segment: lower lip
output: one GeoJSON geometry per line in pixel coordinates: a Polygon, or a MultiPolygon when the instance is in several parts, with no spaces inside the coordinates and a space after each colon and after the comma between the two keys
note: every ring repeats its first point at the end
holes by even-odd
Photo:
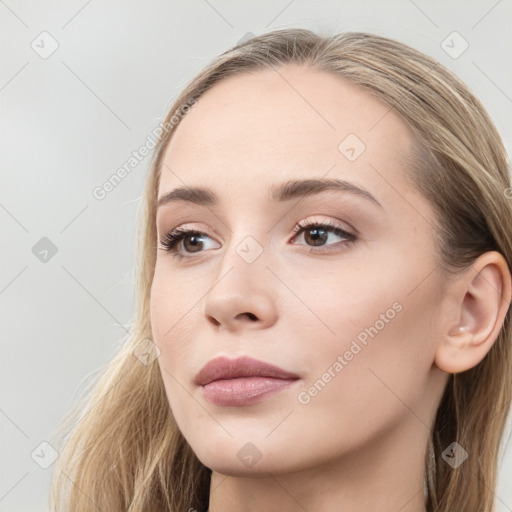
{"type": "Polygon", "coordinates": [[[258,402],[269,396],[283,390],[299,379],[282,379],[266,377],[246,377],[230,379],[218,380],[203,386],[203,395],[207,401],[213,404],[223,406],[237,406],[246,405],[258,402]]]}

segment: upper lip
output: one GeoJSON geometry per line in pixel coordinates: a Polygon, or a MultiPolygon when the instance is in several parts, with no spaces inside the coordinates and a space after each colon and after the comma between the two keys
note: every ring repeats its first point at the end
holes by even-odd
{"type": "Polygon", "coordinates": [[[198,373],[195,378],[196,385],[205,385],[217,380],[224,379],[230,379],[242,377],[247,377],[258,376],[285,379],[299,379],[298,375],[289,372],[274,365],[245,356],[232,359],[223,356],[217,357],[209,361],[198,373]]]}

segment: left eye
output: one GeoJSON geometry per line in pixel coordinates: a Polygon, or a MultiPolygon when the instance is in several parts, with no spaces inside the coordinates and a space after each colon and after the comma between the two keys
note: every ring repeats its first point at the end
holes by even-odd
{"type": "MultiPolygon", "coordinates": [[[[346,241],[342,245],[346,246],[355,241],[356,237],[339,226],[335,223],[327,222],[329,223],[320,223],[298,224],[293,230],[295,234],[294,238],[300,238],[300,234],[306,243],[311,243],[311,252],[321,252],[326,250],[320,249],[315,249],[315,247],[323,246],[328,239],[330,234],[343,238],[346,241]]],[[[162,248],[167,252],[172,253],[176,258],[180,259],[192,256],[184,256],[180,254],[178,245],[180,244],[186,249],[185,253],[201,253],[206,239],[212,240],[206,234],[199,231],[182,228],[178,228],[167,233],[161,241],[162,248]]],[[[329,246],[336,244],[327,244],[329,246]]]]}
{"type": "MultiPolygon", "coordinates": [[[[314,247],[323,246],[328,239],[330,233],[345,239],[345,245],[355,241],[356,236],[348,232],[333,222],[329,222],[327,223],[309,223],[303,225],[299,224],[295,227],[294,232],[304,236],[302,237],[305,242],[311,242],[313,248],[314,247]]],[[[330,246],[335,244],[326,244],[330,246]]]]}

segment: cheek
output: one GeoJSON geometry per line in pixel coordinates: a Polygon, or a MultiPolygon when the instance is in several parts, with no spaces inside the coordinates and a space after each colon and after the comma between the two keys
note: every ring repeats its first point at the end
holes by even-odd
{"type": "MultiPolygon", "coordinates": [[[[310,372],[301,396],[296,397],[297,408],[295,417],[298,428],[315,433],[315,448],[319,453],[340,455],[349,449],[364,445],[395,430],[399,424],[408,424],[411,430],[420,426],[419,420],[428,425],[428,410],[423,407],[431,361],[418,355],[417,346],[426,341],[419,325],[415,320],[415,312],[406,306],[376,334],[371,328],[374,321],[373,311],[367,311],[367,318],[373,322],[367,324],[368,331],[356,329],[323,347],[311,355],[310,372]],[[363,332],[367,334],[366,343],[359,342],[357,334],[363,332]]],[[[338,321],[341,330],[341,315],[338,321]]]]}
{"type": "Polygon", "coordinates": [[[157,267],[151,289],[150,304],[150,317],[153,340],[161,352],[157,359],[168,397],[173,397],[172,403],[176,401],[176,397],[180,396],[182,388],[179,384],[184,380],[181,374],[183,370],[189,367],[187,359],[192,341],[196,338],[191,331],[189,317],[194,312],[190,309],[197,300],[177,291],[181,288],[165,270],[157,267]]]}
{"type": "Polygon", "coordinates": [[[379,380],[371,373],[370,368],[381,368],[387,373],[401,371],[404,375],[412,367],[417,368],[419,364],[426,372],[432,363],[434,333],[432,327],[437,303],[434,280],[424,280],[429,270],[397,259],[393,262],[380,261],[379,265],[363,262],[349,272],[322,274],[321,267],[315,276],[294,282],[294,290],[298,297],[302,297],[309,310],[299,319],[304,343],[303,352],[309,355],[304,359],[305,367],[311,366],[310,356],[314,357],[316,374],[310,377],[319,378],[320,368],[329,368],[340,356],[344,356],[344,373],[353,373],[349,368],[362,368],[363,370],[351,376],[362,392],[373,381],[379,380]]]}
{"type": "Polygon", "coordinates": [[[157,263],[151,289],[150,304],[150,311],[151,323],[154,340],[162,350],[166,350],[170,344],[171,340],[181,339],[181,335],[191,324],[190,319],[194,314],[194,305],[199,308],[198,300],[202,293],[193,282],[188,283],[176,278],[176,274],[165,267],[165,263],[157,263]]]}
{"type": "Polygon", "coordinates": [[[324,305],[320,311],[321,319],[333,332],[320,325],[323,335],[317,341],[314,352],[309,353],[309,372],[301,403],[309,402],[303,406],[309,410],[308,417],[329,417],[329,421],[353,427],[352,421],[364,420],[361,424],[361,436],[365,434],[365,428],[372,429],[379,425],[383,428],[392,424],[399,418],[411,414],[410,409],[419,408],[426,388],[433,359],[432,347],[436,334],[431,327],[435,299],[428,289],[420,287],[411,293],[411,283],[416,281],[409,276],[395,276],[390,280],[390,274],[382,276],[381,281],[358,279],[356,275],[343,280],[345,285],[342,290],[340,281],[334,282],[322,291],[317,290],[316,303],[324,305]]]}
{"type": "Polygon", "coordinates": [[[184,333],[187,326],[187,311],[192,307],[185,295],[176,292],[179,287],[168,274],[163,267],[159,267],[157,262],[150,297],[150,312],[151,328],[154,342],[160,350],[160,354],[157,360],[168,400],[169,405],[175,418],[181,418],[186,414],[191,415],[190,400],[184,389],[185,382],[181,373],[187,366],[187,349],[190,345],[190,341],[184,333]],[[187,408],[183,409],[184,404],[188,404],[187,408]]]}
{"type": "Polygon", "coordinates": [[[382,329],[380,315],[387,313],[385,321],[392,321],[398,314],[397,309],[401,309],[399,304],[392,307],[394,303],[399,303],[402,295],[399,281],[388,272],[372,273],[367,270],[371,265],[350,266],[350,270],[342,269],[335,271],[327,266],[318,265],[315,272],[304,272],[299,279],[295,276],[288,277],[288,281],[292,283],[295,297],[288,297],[288,306],[291,312],[292,304],[295,304],[295,312],[301,324],[311,329],[316,328],[316,333],[327,343],[341,349],[345,340],[355,337],[366,328],[378,322],[378,326],[382,329]]]}

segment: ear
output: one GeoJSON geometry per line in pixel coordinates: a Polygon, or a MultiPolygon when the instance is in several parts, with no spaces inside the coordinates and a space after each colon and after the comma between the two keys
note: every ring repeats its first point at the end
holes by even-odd
{"type": "Polygon", "coordinates": [[[435,355],[434,364],[444,371],[450,373],[458,373],[473,368],[482,360],[491,348],[498,336],[510,305],[512,285],[510,270],[504,257],[498,251],[491,251],[483,254],[459,277],[454,278],[453,283],[447,287],[447,292],[450,296],[447,301],[454,305],[447,315],[451,318],[445,322],[439,343],[435,355]]]}

